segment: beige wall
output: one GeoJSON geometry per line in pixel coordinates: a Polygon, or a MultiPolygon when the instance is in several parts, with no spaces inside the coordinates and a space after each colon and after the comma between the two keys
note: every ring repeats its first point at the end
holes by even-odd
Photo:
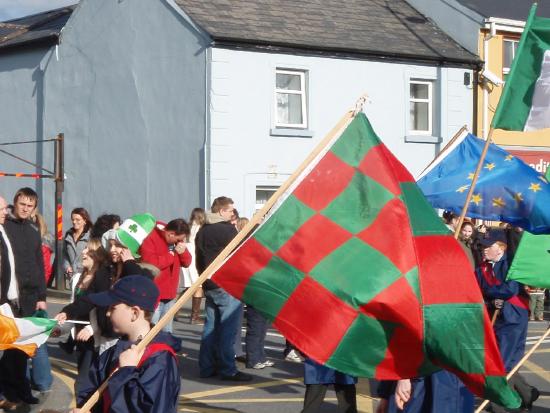
{"type": "MultiPolygon", "coordinates": [[[[503,145],[532,146],[539,147],[550,147],[550,128],[545,130],[534,132],[511,132],[500,130],[496,130],[493,135],[494,142],[503,145]]],[[[515,39],[519,40],[519,33],[497,31],[497,35],[489,40],[488,48],[489,52],[488,65],[488,69],[502,79],[504,79],[503,68],[504,53],[503,52],[503,39],[515,39]]],[[[477,132],[480,137],[485,136],[488,131],[484,131],[484,127],[483,122],[484,118],[483,113],[485,102],[484,90],[485,82],[478,84],[477,132]]],[[[499,100],[503,90],[503,86],[495,86],[489,83],[488,85],[489,97],[488,122],[489,128],[499,100]]],[[[488,31],[481,29],[478,40],[478,47],[480,59],[484,59],[484,38],[488,31]]]]}

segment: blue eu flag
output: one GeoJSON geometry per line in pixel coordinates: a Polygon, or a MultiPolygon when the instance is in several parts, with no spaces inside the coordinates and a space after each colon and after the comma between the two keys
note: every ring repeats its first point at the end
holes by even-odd
{"type": "MultiPolygon", "coordinates": [[[[546,178],[521,160],[513,156],[495,144],[491,144],[485,159],[472,196],[466,215],[473,218],[502,221],[521,227],[534,234],[550,233],[550,186],[546,178]]],[[[444,150],[436,160],[422,174],[417,183],[433,207],[449,210],[459,215],[462,209],[484,146],[485,142],[471,134],[464,132],[454,143],[444,150]]]]}

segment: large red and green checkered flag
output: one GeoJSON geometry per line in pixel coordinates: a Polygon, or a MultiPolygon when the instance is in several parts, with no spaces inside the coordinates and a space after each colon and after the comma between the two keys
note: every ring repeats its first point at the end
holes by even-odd
{"type": "Polygon", "coordinates": [[[427,202],[410,174],[377,137],[365,115],[359,113],[341,135],[330,144],[270,211],[261,225],[226,261],[212,278],[233,296],[252,306],[266,316],[281,333],[312,359],[342,372],[358,376],[385,379],[409,378],[425,375],[442,368],[452,371],[477,395],[511,408],[519,407],[519,398],[506,384],[504,367],[471,265],[460,246],[427,202]]]}

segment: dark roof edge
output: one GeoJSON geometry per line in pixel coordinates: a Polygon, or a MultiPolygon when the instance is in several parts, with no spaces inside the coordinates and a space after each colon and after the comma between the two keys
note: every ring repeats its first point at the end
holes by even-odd
{"type": "Polygon", "coordinates": [[[264,53],[275,52],[293,54],[303,54],[324,57],[357,59],[358,60],[367,58],[368,60],[389,61],[403,63],[411,63],[436,64],[442,66],[470,68],[476,70],[481,70],[483,63],[479,58],[467,59],[440,57],[432,57],[428,56],[399,54],[375,51],[362,51],[350,49],[330,48],[330,49],[308,45],[295,45],[271,43],[258,41],[243,41],[242,39],[220,38],[214,37],[211,46],[239,50],[251,50],[264,53]]]}
{"type": "Polygon", "coordinates": [[[18,23],[13,23],[15,22],[27,19],[36,17],[42,15],[46,15],[51,13],[55,14],[49,17],[49,18],[44,20],[40,20],[34,23],[43,24],[51,20],[59,17],[64,14],[68,12],[67,9],[71,9],[71,14],[78,4],[80,0],[74,0],[76,1],[73,5],[68,5],[52,9],[46,10],[32,14],[18,17],[8,20],[0,22],[1,23],[5,23],[19,25],[18,23]]]}
{"type": "Polygon", "coordinates": [[[37,48],[44,47],[49,47],[54,46],[59,44],[59,34],[51,34],[46,36],[35,39],[27,40],[4,45],[0,45],[0,54],[15,52],[18,50],[37,48]]]}

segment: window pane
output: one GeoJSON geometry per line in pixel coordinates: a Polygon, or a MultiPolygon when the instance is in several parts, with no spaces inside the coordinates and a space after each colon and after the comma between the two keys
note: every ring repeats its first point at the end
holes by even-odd
{"type": "Polygon", "coordinates": [[[429,85],[425,84],[419,84],[411,83],[410,86],[410,96],[411,98],[420,99],[428,99],[429,97],[429,85]]]}
{"type": "Polygon", "coordinates": [[[284,124],[295,124],[300,125],[303,123],[302,119],[302,96],[295,94],[277,93],[277,123],[284,124]]]}
{"type": "Polygon", "coordinates": [[[271,196],[275,193],[278,188],[274,187],[257,187],[256,192],[256,197],[255,212],[256,212],[263,208],[263,207],[267,202],[271,196]]]}
{"type": "Polygon", "coordinates": [[[426,102],[411,102],[410,117],[411,125],[411,129],[419,131],[429,131],[429,114],[428,112],[429,108],[429,104],[426,102]]]}
{"type": "Polygon", "coordinates": [[[276,191],[276,189],[270,189],[257,189],[256,192],[256,204],[259,204],[264,205],[269,199],[276,191]]]}
{"type": "Polygon", "coordinates": [[[506,41],[504,41],[503,44],[504,50],[504,54],[503,67],[506,68],[510,68],[512,63],[513,58],[513,54],[514,42],[506,41]]]}
{"type": "Polygon", "coordinates": [[[276,73],[276,85],[277,89],[281,89],[299,91],[301,90],[301,76],[297,75],[276,73]]]}

